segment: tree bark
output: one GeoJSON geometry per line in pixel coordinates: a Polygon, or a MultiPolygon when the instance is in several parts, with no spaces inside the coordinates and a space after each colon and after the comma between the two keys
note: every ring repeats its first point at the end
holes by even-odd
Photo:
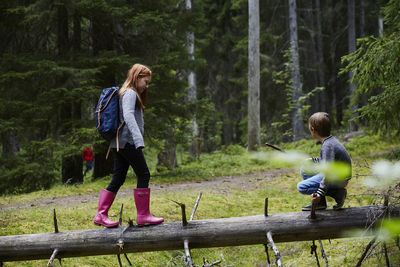
{"type": "Polygon", "coordinates": [[[77,184],[81,184],[83,181],[83,175],[82,170],[83,166],[81,154],[79,153],[75,155],[64,156],[62,159],[62,183],[68,185],[77,184]]]}
{"type": "MultiPolygon", "coordinates": [[[[305,57],[305,65],[310,65],[313,70],[307,75],[310,88],[320,87],[319,78],[320,68],[319,64],[318,43],[316,40],[317,36],[317,23],[314,17],[313,1],[308,2],[306,7],[307,11],[305,14],[309,26],[307,26],[309,35],[309,41],[305,43],[308,45],[307,51],[306,55],[310,55],[305,57]],[[311,63],[307,64],[307,61],[311,63]],[[310,57],[310,59],[307,58],[310,57]]],[[[321,111],[321,102],[319,98],[319,93],[316,93],[310,100],[311,106],[309,112],[313,113],[321,111]]]]}
{"type": "MultiPolygon", "coordinates": [[[[315,0],[316,5],[315,10],[316,8],[317,30],[317,46],[318,64],[319,87],[326,87],[325,79],[325,67],[323,51],[322,25],[321,21],[320,0],[315,0]]],[[[326,112],[328,111],[327,106],[327,99],[326,88],[323,91],[318,94],[319,95],[320,105],[320,111],[324,111],[326,112]]]]}
{"type": "MultiPolygon", "coordinates": [[[[40,259],[49,259],[55,249],[58,249],[58,258],[75,257],[153,251],[183,249],[184,240],[188,240],[191,249],[200,248],[261,244],[267,244],[266,232],[271,232],[275,243],[285,242],[340,238],[358,235],[356,231],[348,230],[364,229],[370,225],[375,213],[379,218],[385,214],[385,208],[381,206],[365,206],[345,209],[339,211],[329,210],[316,212],[318,220],[309,220],[310,212],[298,212],[240,217],[191,221],[184,227],[181,222],[166,223],[149,227],[141,227],[135,226],[89,230],[10,236],[0,236],[0,262],[40,259]]],[[[400,206],[391,209],[390,214],[391,218],[400,216],[400,206]]],[[[367,235],[372,235],[372,232],[366,232],[367,235]]]]}
{"type": "Polygon", "coordinates": [[[378,18],[378,37],[383,37],[383,18],[384,17],[380,16],[378,18]]]}
{"type": "Polygon", "coordinates": [[[248,45],[248,150],[253,151],[260,147],[260,49],[259,45],[260,39],[259,6],[259,0],[249,0],[248,5],[249,10],[248,45]]]}
{"type": "Polygon", "coordinates": [[[169,131],[169,135],[166,138],[163,150],[159,152],[157,158],[158,158],[157,167],[162,166],[167,167],[170,171],[178,166],[176,151],[176,145],[173,139],[173,136],[174,130],[172,126],[169,131]]]}
{"type": "Polygon", "coordinates": [[[177,167],[178,166],[177,162],[176,147],[171,147],[173,148],[168,148],[160,152],[159,153],[157,157],[158,159],[157,166],[164,166],[168,169],[171,170],[177,167]]]}
{"type": "Polygon", "coordinates": [[[291,72],[292,80],[292,96],[293,110],[292,117],[293,137],[294,141],[304,138],[304,131],[301,110],[300,104],[298,100],[302,94],[301,82],[300,75],[300,68],[298,48],[298,34],[297,25],[296,4],[296,0],[289,0],[289,16],[290,38],[291,61],[291,65],[292,73],[291,72]]]}
{"type": "MultiPolygon", "coordinates": [[[[352,53],[356,51],[356,40],[355,19],[355,1],[353,0],[348,0],[348,53],[352,53]]],[[[356,86],[351,81],[353,77],[353,73],[351,70],[349,73],[349,90],[350,96],[352,99],[355,94],[356,86]]],[[[353,119],[358,116],[357,115],[356,111],[357,107],[357,105],[352,103],[350,108],[352,113],[349,119],[353,119]]],[[[356,131],[358,127],[355,121],[350,121],[349,126],[349,131],[356,131]]]]}
{"type": "MultiPolygon", "coordinates": [[[[198,146],[197,142],[199,141],[199,131],[197,122],[196,118],[196,114],[193,114],[192,123],[192,135],[193,139],[190,147],[189,152],[192,156],[198,156],[199,152],[197,148],[198,146]]],[[[197,101],[197,94],[196,75],[192,68],[189,72],[188,79],[189,90],[188,91],[188,101],[197,101]]],[[[194,43],[195,41],[195,37],[194,32],[190,31],[187,34],[187,41],[189,61],[194,63],[195,57],[194,58],[195,47],[194,43]]],[[[186,10],[191,13],[192,5],[192,0],[185,0],[186,6],[186,10]]]]}

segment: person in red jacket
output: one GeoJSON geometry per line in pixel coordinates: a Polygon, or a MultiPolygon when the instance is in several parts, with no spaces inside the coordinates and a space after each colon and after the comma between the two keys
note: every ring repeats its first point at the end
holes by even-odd
{"type": "Polygon", "coordinates": [[[86,166],[86,170],[83,172],[83,176],[93,168],[94,163],[93,146],[93,145],[90,147],[85,147],[82,152],[82,157],[84,162],[85,161],[86,166]]]}

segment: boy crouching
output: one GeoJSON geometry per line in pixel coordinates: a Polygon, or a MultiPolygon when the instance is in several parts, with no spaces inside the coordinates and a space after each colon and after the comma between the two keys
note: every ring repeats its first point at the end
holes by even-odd
{"type": "Polygon", "coordinates": [[[297,186],[299,193],[311,195],[312,203],[306,206],[302,207],[303,211],[311,210],[312,204],[317,202],[316,209],[321,210],[328,208],[327,207],[325,195],[330,196],[336,201],[336,205],[333,206],[333,209],[341,209],[344,203],[347,193],[346,187],[349,179],[351,178],[351,159],[345,148],[336,138],[331,135],[331,124],[329,115],[324,112],[316,112],[309,119],[309,129],[311,134],[314,138],[322,143],[320,151],[320,157],[316,158],[311,158],[312,162],[319,163],[338,162],[342,164],[344,163],[348,169],[348,174],[344,179],[333,181],[326,179],[326,175],[321,172],[317,173],[307,172],[303,169],[301,170],[301,174],[303,181],[299,182],[297,186]]]}

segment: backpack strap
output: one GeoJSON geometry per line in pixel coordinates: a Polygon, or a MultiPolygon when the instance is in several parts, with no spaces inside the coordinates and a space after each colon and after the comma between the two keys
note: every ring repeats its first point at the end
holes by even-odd
{"type": "MultiPolygon", "coordinates": [[[[124,122],[118,127],[116,135],[116,139],[117,151],[119,151],[119,131],[125,126],[125,122],[124,122]]],[[[107,152],[106,156],[106,160],[107,160],[111,149],[111,143],[110,145],[107,152]]]]}
{"type": "Polygon", "coordinates": [[[116,139],[117,151],[119,151],[119,131],[125,126],[125,122],[124,122],[118,127],[116,135],[116,139]]]}

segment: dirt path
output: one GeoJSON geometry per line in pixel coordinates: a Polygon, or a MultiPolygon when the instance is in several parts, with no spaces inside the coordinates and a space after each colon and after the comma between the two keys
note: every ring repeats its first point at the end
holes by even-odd
{"type": "MultiPolygon", "coordinates": [[[[249,190],[257,188],[260,183],[277,178],[293,170],[291,169],[275,169],[273,170],[268,170],[247,174],[240,175],[226,176],[197,181],[187,181],[178,183],[166,184],[151,184],[152,191],[173,191],[190,190],[199,191],[216,189],[224,191],[229,191],[230,188],[234,187],[241,188],[244,190],[249,190]]],[[[67,205],[72,206],[80,203],[97,202],[98,198],[98,192],[94,193],[88,194],[80,194],[71,196],[55,197],[50,198],[27,203],[8,205],[0,205],[0,211],[13,209],[46,206],[50,206],[54,207],[67,205]]],[[[132,194],[132,188],[123,188],[118,191],[118,196],[125,197],[132,194]]]]}

